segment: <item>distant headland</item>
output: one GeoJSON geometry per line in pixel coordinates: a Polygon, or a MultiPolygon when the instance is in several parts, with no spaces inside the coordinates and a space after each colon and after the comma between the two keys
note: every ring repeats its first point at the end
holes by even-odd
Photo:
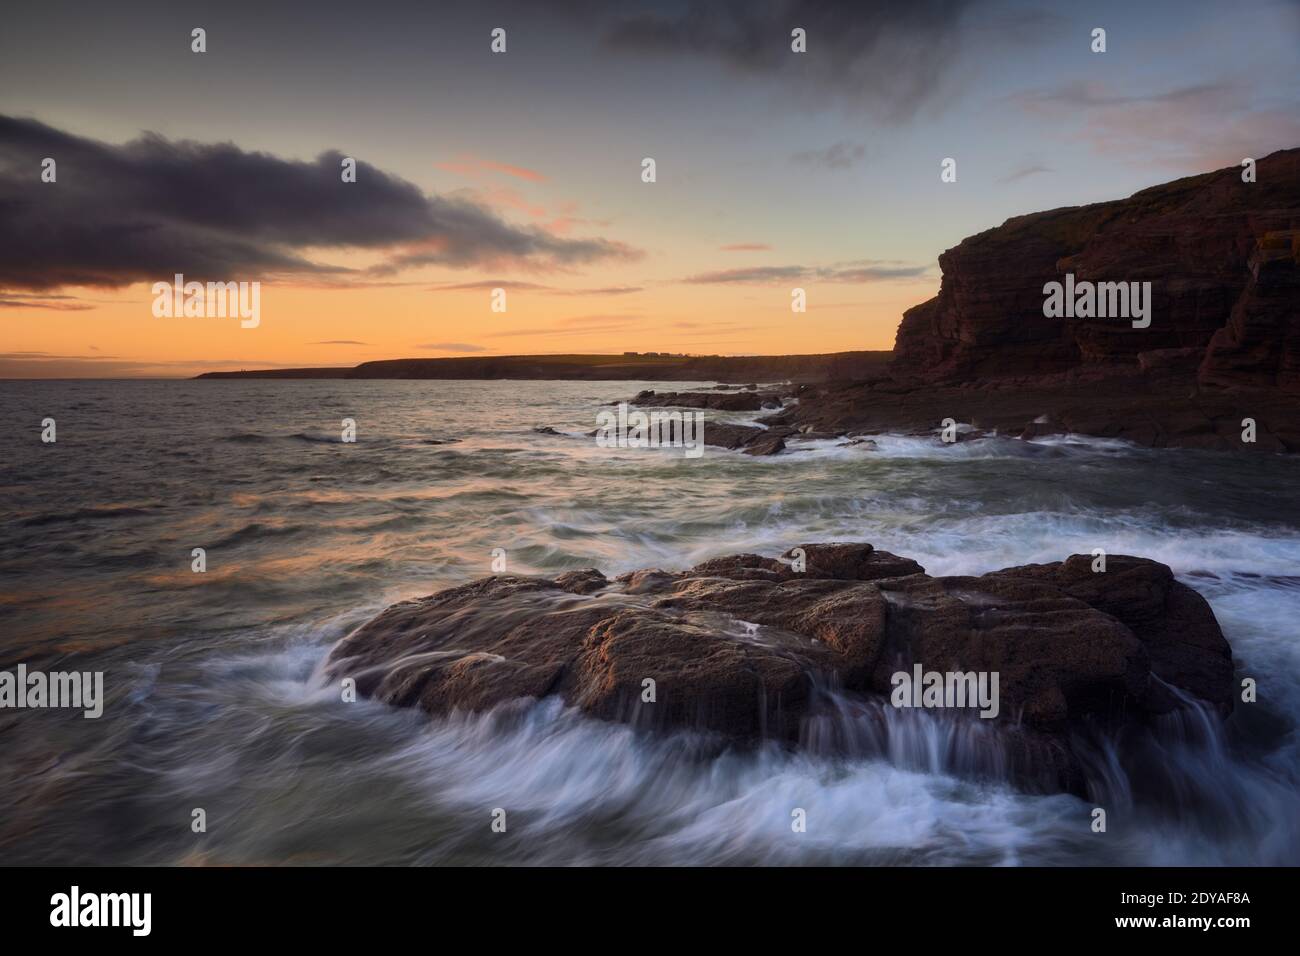
{"type": "Polygon", "coordinates": [[[889,351],[854,351],[814,355],[732,356],[626,352],[619,354],[581,354],[392,359],[366,362],[353,367],[301,368],[209,372],[199,375],[198,379],[305,379],[490,380],[711,381],[737,383],[768,381],[816,382],[840,379],[855,380],[871,378],[884,372],[893,354],[889,351]]]}

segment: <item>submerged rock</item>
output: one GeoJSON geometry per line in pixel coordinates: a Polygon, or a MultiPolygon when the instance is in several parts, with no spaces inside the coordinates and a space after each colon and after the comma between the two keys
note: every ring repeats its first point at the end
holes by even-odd
{"type": "Polygon", "coordinates": [[[1232,654],[1206,601],[1159,563],[1136,557],[1109,555],[1105,572],[1093,573],[1091,557],[1006,569],[981,576],[931,577],[916,562],[863,544],[806,544],[777,559],[747,553],[715,559],[681,573],[645,569],[611,581],[592,568],[549,579],[501,575],[392,606],[342,640],[329,657],[331,677],[354,677],[361,692],[397,706],[419,706],[432,714],[483,710],[516,698],[556,696],[593,716],[661,729],[692,728],[740,739],[770,738],[795,744],[823,739],[828,712],[844,708],[845,692],[875,709],[891,695],[899,672],[997,673],[997,715],[983,720],[975,710],[947,711],[941,718],[965,721],[975,735],[999,734],[985,765],[1037,790],[1081,790],[1086,778],[1072,746],[1081,734],[1147,722],[1193,696],[1224,715],[1233,702],[1232,654]]]}

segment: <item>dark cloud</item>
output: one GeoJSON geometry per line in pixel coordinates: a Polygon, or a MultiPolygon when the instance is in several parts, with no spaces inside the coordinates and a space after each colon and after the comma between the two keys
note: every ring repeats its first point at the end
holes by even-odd
{"type": "Polygon", "coordinates": [[[857,260],[823,267],[808,267],[796,265],[778,266],[761,266],[713,271],[687,277],[681,281],[690,284],[764,284],[793,281],[808,281],[846,283],[860,283],[896,279],[916,278],[924,275],[929,271],[929,266],[911,266],[891,260],[857,260]]]}
{"type": "Polygon", "coordinates": [[[288,274],[338,278],[349,271],[306,259],[305,249],[348,248],[386,251],[389,259],[373,273],[386,275],[414,265],[476,266],[495,262],[516,262],[532,268],[556,268],[613,257],[634,258],[634,250],[602,238],[566,239],[534,227],[515,227],[469,199],[424,195],[415,185],[360,161],[355,184],[340,181],[342,153],[328,150],[309,162],[282,159],[263,152],[247,152],[232,144],[171,141],[150,132],[121,146],[74,136],[33,120],[0,115],[0,288],[50,289],[68,285],[115,286],[166,279],[178,271],[199,281],[243,279],[288,274]],[[57,162],[57,182],[41,182],[41,161],[48,156],[57,162]]]}
{"type": "Polygon", "coordinates": [[[886,120],[907,120],[941,90],[948,71],[960,52],[961,19],[974,0],[691,0],[677,12],[644,13],[616,19],[606,33],[606,43],[617,51],[711,57],[750,75],[782,74],[809,82],[812,88],[869,108],[886,120]],[[798,26],[807,32],[807,53],[797,54],[791,52],[791,31],[798,26]]]}

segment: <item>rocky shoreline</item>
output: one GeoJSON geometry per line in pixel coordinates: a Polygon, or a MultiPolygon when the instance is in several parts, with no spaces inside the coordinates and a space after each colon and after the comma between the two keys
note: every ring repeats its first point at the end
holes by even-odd
{"type": "Polygon", "coordinates": [[[900,671],[997,674],[997,716],[983,719],[970,709],[913,715],[919,720],[945,722],[954,771],[1001,778],[1031,791],[1084,793],[1096,774],[1087,757],[1097,737],[1145,727],[1196,699],[1205,710],[1226,717],[1234,701],[1232,653],[1207,602],[1159,562],[1113,554],[1099,571],[1093,557],[1076,555],[1057,563],[1009,568],[979,576],[931,577],[914,561],[859,543],[802,545],[777,559],[748,553],[715,559],[681,573],[647,569],[609,579],[593,568],[549,578],[498,575],[390,607],[338,643],[326,664],[331,679],[353,678],[360,694],[437,715],[488,710],[516,700],[555,697],[595,718],[633,723],[649,732],[700,731],[728,745],[768,741],[788,746],[841,751],[869,736],[887,754],[896,710],[890,702],[900,671]]]}
{"type": "Polygon", "coordinates": [[[873,374],[716,397],[711,392],[641,393],[631,403],[762,411],[778,400],[784,407],[749,427],[718,423],[705,429],[705,442],[761,455],[781,452],[791,436],[851,437],[884,433],[935,434],[948,419],[963,426],[962,439],[992,434],[1027,439],[1066,433],[1121,439],[1145,446],[1273,453],[1300,453],[1300,148],[1260,158],[1255,181],[1245,181],[1240,168],[1232,167],[1155,186],[1125,199],[1024,215],[964,240],[938,257],[943,279],[937,296],[906,311],[898,328],[891,363],[873,374]],[[1044,315],[1045,290],[1064,279],[1069,287],[1142,284],[1150,290],[1148,322],[1044,315]]]}
{"type": "Polygon", "coordinates": [[[1277,453],[1300,453],[1300,404],[1275,392],[1238,390],[1228,395],[1201,389],[1186,376],[1113,375],[1089,380],[1078,377],[1054,383],[1036,381],[977,386],[916,385],[890,379],[781,387],[720,395],[713,391],[667,392],[643,391],[628,401],[630,405],[665,408],[698,408],[728,411],[773,410],[750,424],[709,421],[704,431],[705,444],[755,455],[770,455],[789,450],[788,441],[838,439],[868,450],[875,447],[869,436],[891,434],[939,436],[947,420],[959,425],[958,441],[995,436],[1028,440],[1070,434],[1119,439],[1146,447],[1277,453]],[[1247,418],[1251,423],[1250,441],[1243,440],[1247,418]]]}
{"type": "Polygon", "coordinates": [[[1010,381],[980,386],[924,385],[888,380],[800,387],[797,391],[798,403],[758,421],[786,437],[809,432],[821,437],[887,434],[938,435],[946,418],[963,425],[961,440],[993,435],[1030,440],[1047,436],[1070,434],[1119,439],[1149,448],[1188,448],[1219,451],[1271,453],[1300,453],[1300,402],[1272,391],[1245,390],[1223,393],[1202,389],[1187,376],[1111,375],[1089,379],[1082,376],[1058,383],[1010,381]]]}

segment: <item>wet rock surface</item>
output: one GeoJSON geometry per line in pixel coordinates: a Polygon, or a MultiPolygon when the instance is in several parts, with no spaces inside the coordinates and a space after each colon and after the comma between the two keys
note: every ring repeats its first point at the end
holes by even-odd
{"type": "Polygon", "coordinates": [[[845,701],[881,721],[898,672],[997,672],[999,681],[997,717],[948,710],[934,718],[962,721],[972,734],[997,735],[995,763],[1022,785],[1043,790],[1080,790],[1086,777],[1072,745],[1079,735],[1146,723],[1194,698],[1225,715],[1233,702],[1232,654],[1206,601],[1159,562],[1112,554],[1104,572],[1093,572],[1091,555],[964,577],[931,577],[913,560],[856,544],[806,544],[777,559],[748,553],[714,559],[682,573],[645,569],[610,580],[594,569],[568,572],[552,579],[499,575],[390,607],[336,645],[327,667],[332,678],[353,677],[360,692],[397,706],[418,706],[432,714],[483,710],[514,699],[555,696],[595,717],[630,722],[658,731],[682,728],[713,732],[733,740],[773,739],[792,746],[825,740],[845,701]]]}

